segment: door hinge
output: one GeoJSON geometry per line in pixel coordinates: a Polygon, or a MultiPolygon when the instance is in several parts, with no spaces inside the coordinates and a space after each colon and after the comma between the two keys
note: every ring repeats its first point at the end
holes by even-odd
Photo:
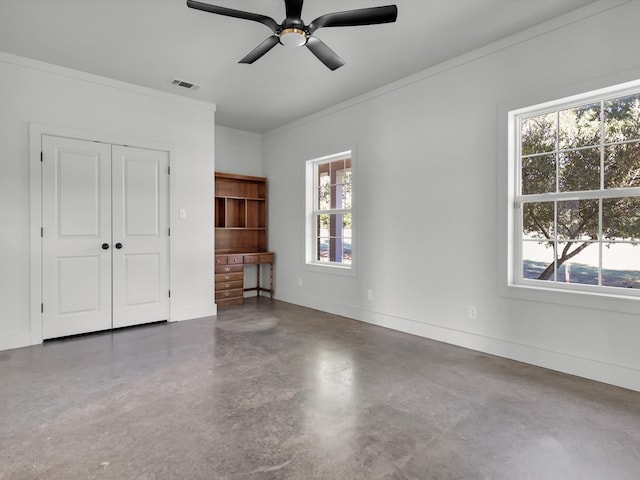
{"type": "Polygon", "coordinates": [[[169,175],[171,174],[170,171],[171,173],[170,166],[168,166],[167,169],[167,174],[169,175]]]}
{"type": "Polygon", "coordinates": [[[168,230],[168,235],[170,238],[171,231],[169,227],[168,230]]]}
{"type": "Polygon", "coordinates": [[[44,307],[42,302],[41,304],[41,313],[45,312],[44,311],[44,307]]]}
{"type": "Polygon", "coordinates": [[[45,237],[44,236],[44,230],[42,226],[41,228],[41,238],[45,237]]]}
{"type": "Polygon", "coordinates": [[[171,296],[171,292],[169,289],[168,294],[169,299],[171,296]]]}
{"type": "Polygon", "coordinates": [[[41,150],[41,162],[43,162],[43,153],[41,150]]]}

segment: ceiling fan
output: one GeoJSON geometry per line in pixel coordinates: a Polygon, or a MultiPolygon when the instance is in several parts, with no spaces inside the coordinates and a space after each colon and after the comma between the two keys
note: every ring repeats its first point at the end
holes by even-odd
{"type": "Polygon", "coordinates": [[[194,0],[187,0],[187,6],[191,8],[221,15],[259,22],[265,25],[272,30],[273,34],[243,58],[239,63],[251,64],[260,58],[279,43],[286,46],[296,47],[305,46],[323,63],[332,71],[342,66],[345,62],[323,42],[313,35],[318,28],[369,25],[395,22],[397,17],[397,6],[393,5],[374,7],[331,13],[320,16],[307,25],[301,19],[303,0],[285,0],[286,14],[285,20],[280,24],[270,17],[262,15],[209,4],[194,0]]]}

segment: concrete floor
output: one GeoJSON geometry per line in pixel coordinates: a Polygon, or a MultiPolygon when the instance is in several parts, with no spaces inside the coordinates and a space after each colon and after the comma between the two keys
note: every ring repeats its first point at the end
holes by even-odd
{"type": "Polygon", "coordinates": [[[107,479],[130,480],[171,479],[536,479],[634,479],[640,478],[640,394],[412,336],[265,298],[222,310],[218,317],[171,324],[160,324],[48,342],[39,346],[0,352],[0,479],[107,479]]]}

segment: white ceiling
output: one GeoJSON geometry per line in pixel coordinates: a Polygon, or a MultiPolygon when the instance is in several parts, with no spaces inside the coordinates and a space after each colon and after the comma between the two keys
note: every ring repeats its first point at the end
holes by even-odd
{"type": "MultiPolygon", "coordinates": [[[[0,51],[35,59],[216,104],[217,124],[262,133],[364,93],[593,2],[587,0],[394,0],[306,0],[302,16],[305,24],[325,13],[396,3],[399,11],[397,23],[383,25],[319,29],[315,34],[346,61],[346,65],[332,73],[305,48],[295,49],[277,46],[253,65],[237,64],[238,60],[271,35],[271,31],[259,23],[216,15],[187,8],[185,0],[0,0],[0,51]],[[192,91],[167,84],[173,76],[202,85],[198,91],[192,91]]],[[[268,15],[280,23],[284,17],[284,0],[202,0],[208,3],[268,15]]]]}

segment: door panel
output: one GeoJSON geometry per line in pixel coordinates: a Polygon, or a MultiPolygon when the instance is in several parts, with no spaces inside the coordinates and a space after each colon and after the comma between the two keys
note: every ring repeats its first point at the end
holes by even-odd
{"type": "Polygon", "coordinates": [[[101,162],[105,161],[101,155],[91,152],[77,152],[61,148],[56,159],[55,172],[57,183],[56,213],[58,218],[57,233],[59,238],[71,236],[85,236],[95,237],[99,235],[101,215],[100,216],[101,195],[104,193],[100,187],[100,174],[101,162]]]}
{"type": "Polygon", "coordinates": [[[43,339],[111,328],[111,251],[102,249],[101,244],[111,245],[111,147],[104,144],[43,135],[42,192],[43,236],[43,339]]]}
{"type": "Polygon", "coordinates": [[[57,268],[58,274],[57,283],[66,287],[58,290],[57,311],[62,315],[97,312],[102,308],[101,301],[101,284],[100,280],[104,274],[101,270],[100,255],[78,256],[71,257],[57,257],[57,268]],[[84,280],[80,283],[78,279],[84,280]]]}
{"type": "Polygon", "coordinates": [[[130,306],[157,304],[160,300],[161,277],[160,272],[161,268],[160,261],[160,256],[157,254],[126,254],[124,258],[126,273],[124,277],[126,280],[126,304],[130,306]]]}
{"type": "Polygon", "coordinates": [[[119,327],[168,319],[169,309],[169,266],[168,211],[168,152],[120,146],[113,146],[112,162],[113,202],[113,244],[121,244],[122,248],[113,250],[113,327],[119,327]]]}
{"type": "Polygon", "coordinates": [[[160,170],[163,166],[156,159],[142,158],[134,156],[129,152],[123,159],[122,172],[124,196],[123,201],[124,209],[123,213],[124,229],[124,235],[128,237],[141,236],[150,236],[157,237],[160,233],[160,170]]]}

